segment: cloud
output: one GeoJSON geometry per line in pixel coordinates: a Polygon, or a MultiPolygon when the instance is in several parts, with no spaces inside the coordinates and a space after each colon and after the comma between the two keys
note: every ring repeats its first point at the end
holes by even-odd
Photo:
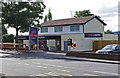
{"type": "Polygon", "coordinates": [[[98,12],[102,18],[106,18],[113,17],[117,15],[118,15],[118,6],[111,7],[107,7],[106,6],[102,7],[102,8],[98,10],[98,12]]]}
{"type": "Polygon", "coordinates": [[[113,31],[118,31],[118,27],[119,25],[118,20],[118,16],[113,16],[115,17],[103,18],[105,19],[105,23],[107,23],[107,26],[105,26],[105,30],[109,29],[113,31]],[[108,20],[108,21],[107,22],[107,20],[108,20]]]}
{"type": "Polygon", "coordinates": [[[118,6],[110,7],[105,7],[105,6],[101,8],[98,12],[103,14],[104,13],[110,13],[113,12],[111,13],[118,12],[118,6]]]}

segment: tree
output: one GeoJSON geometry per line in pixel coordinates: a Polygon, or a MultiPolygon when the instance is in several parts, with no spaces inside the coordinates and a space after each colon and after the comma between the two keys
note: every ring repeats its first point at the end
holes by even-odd
{"type": "Polygon", "coordinates": [[[49,9],[48,14],[45,15],[44,22],[49,21],[47,20],[52,20],[52,16],[51,9],[49,9]]]}
{"type": "Polygon", "coordinates": [[[113,34],[112,30],[108,30],[104,32],[106,33],[104,34],[113,34]]]}
{"type": "Polygon", "coordinates": [[[95,14],[91,14],[90,10],[85,10],[81,11],[76,11],[74,15],[75,18],[79,17],[90,16],[94,15],[95,14]]]}
{"type": "Polygon", "coordinates": [[[16,43],[18,43],[18,34],[19,30],[21,32],[28,32],[30,26],[39,26],[38,24],[40,23],[40,19],[41,19],[44,17],[42,16],[45,8],[45,6],[43,2],[5,2],[7,3],[3,2],[2,1],[3,6],[2,7],[2,23],[7,25],[7,27],[11,27],[16,29],[16,43]]]}
{"type": "Polygon", "coordinates": [[[48,14],[48,20],[52,20],[52,16],[51,9],[49,9],[48,14]]]}
{"type": "Polygon", "coordinates": [[[7,34],[7,28],[6,30],[5,26],[2,25],[2,35],[7,34]]]}
{"type": "Polygon", "coordinates": [[[48,19],[47,15],[45,15],[44,21],[45,23],[48,19]]]}
{"type": "Polygon", "coordinates": [[[12,34],[6,34],[4,35],[3,36],[3,41],[4,43],[9,42],[13,43],[14,41],[14,35],[12,34]]]}

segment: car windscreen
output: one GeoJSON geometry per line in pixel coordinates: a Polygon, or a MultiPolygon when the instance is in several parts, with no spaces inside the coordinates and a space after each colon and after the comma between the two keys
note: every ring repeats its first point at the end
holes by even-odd
{"type": "Polygon", "coordinates": [[[106,46],[101,50],[115,50],[116,45],[108,45],[106,46]]]}

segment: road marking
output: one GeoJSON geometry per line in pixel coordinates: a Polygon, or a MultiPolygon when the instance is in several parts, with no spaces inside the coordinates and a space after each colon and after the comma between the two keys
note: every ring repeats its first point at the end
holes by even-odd
{"type": "Polygon", "coordinates": [[[46,65],[54,67],[66,68],[69,68],[67,67],[56,65],[46,64],[46,65]]]}
{"type": "Polygon", "coordinates": [[[36,66],[39,67],[43,68],[47,68],[49,67],[40,66],[36,66]]]}
{"type": "Polygon", "coordinates": [[[32,76],[48,76],[44,74],[39,74],[37,75],[29,75],[32,76]]]}
{"type": "Polygon", "coordinates": [[[38,64],[42,64],[40,63],[33,62],[31,63],[38,64]]]}
{"type": "Polygon", "coordinates": [[[99,71],[93,71],[95,72],[105,74],[110,74],[115,75],[119,75],[119,74],[107,72],[99,71]]]}
{"type": "Polygon", "coordinates": [[[48,76],[73,76],[71,74],[59,73],[53,72],[49,72],[47,73],[43,73],[46,74],[48,76]]]}
{"type": "Polygon", "coordinates": [[[60,69],[56,69],[64,72],[69,72],[71,71],[60,69]]]}
{"type": "Polygon", "coordinates": [[[38,74],[40,75],[35,75],[38,76],[48,76],[44,74],[38,74]]]}
{"type": "Polygon", "coordinates": [[[70,74],[65,74],[62,76],[73,76],[70,74]]]}
{"type": "Polygon", "coordinates": [[[85,73],[82,75],[89,76],[99,76],[97,75],[85,73]]]}
{"type": "Polygon", "coordinates": [[[53,72],[47,72],[49,73],[44,73],[51,76],[58,76],[58,75],[51,73],[53,72]]]}
{"type": "Polygon", "coordinates": [[[56,65],[43,63],[31,62],[35,64],[36,64],[49,66],[56,67],[64,68],[68,68],[68,67],[56,65]]]}
{"type": "Polygon", "coordinates": [[[5,59],[6,60],[14,61],[14,59],[9,59],[11,58],[7,59],[9,58],[5,59]]]}
{"type": "Polygon", "coordinates": [[[20,64],[22,63],[17,63],[20,64]]]}
{"type": "Polygon", "coordinates": [[[29,64],[23,64],[26,65],[31,65],[29,64]]]}

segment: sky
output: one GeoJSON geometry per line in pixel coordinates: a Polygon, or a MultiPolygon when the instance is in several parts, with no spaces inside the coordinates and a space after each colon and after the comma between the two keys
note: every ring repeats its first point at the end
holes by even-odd
{"type": "MultiPolygon", "coordinates": [[[[109,29],[110,30],[114,31],[118,31],[118,6],[119,0],[43,0],[45,5],[46,5],[46,9],[45,10],[44,15],[48,13],[49,8],[51,9],[51,13],[52,13],[53,20],[59,19],[70,18],[74,16],[75,11],[90,10],[92,14],[100,16],[103,21],[104,19],[104,22],[108,25],[106,26],[105,27],[105,31],[109,29]]],[[[16,34],[12,31],[16,31],[12,28],[11,27],[8,31],[9,34],[14,34],[14,35],[16,34]]],[[[25,34],[27,34],[26,32],[25,34]]]]}

